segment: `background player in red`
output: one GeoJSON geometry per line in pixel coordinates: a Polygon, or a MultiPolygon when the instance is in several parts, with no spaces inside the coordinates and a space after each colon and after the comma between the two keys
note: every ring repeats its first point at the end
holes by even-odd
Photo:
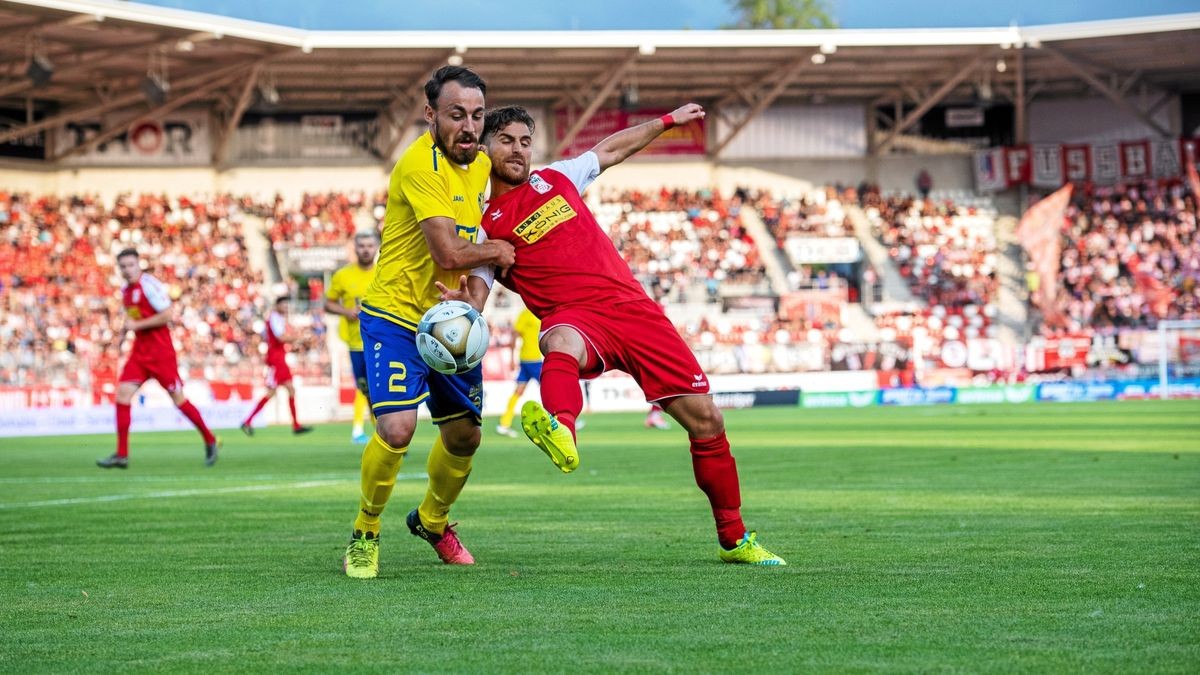
{"type": "Polygon", "coordinates": [[[287,345],[296,341],[296,337],[288,334],[286,319],[290,297],[284,294],[276,299],[273,310],[269,315],[264,330],[268,348],[265,361],[267,366],[265,379],[266,393],[240,427],[247,436],[253,436],[252,420],[274,396],[279,387],[285,387],[289,396],[289,408],[293,424],[293,434],[311,433],[312,427],[300,425],[297,418],[296,399],[292,373],[286,361],[287,345]]]}
{"type": "Polygon", "coordinates": [[[122,289],[122,302],[127,316],[121,332],[134,332],[134,340],[129,357],[120,374],[116,397],[117,450],[112,456],[97,460],[100,468],[128,468],[128,442],[131,419],[131,403],[138,389],[147,379],[154,379],[168,392],[177,408],[192,422],[203,437],[205,448],[205,464],[211,467],[217,460],[219,442],[206,425],[198,409],[186,399],[178,372],[177,359],[170,332],[171,301],[166,288],[159,280],[142,271],[137,250],[130,248],[121,251],[117,257],[118,270],[126,283],[122,289]]]}
{"type": "MultiPolygon", "coordinates": [[[[482,220],[487,237],[512,243],[516,260],[502,283],[519,293],[529,309],[542,320],[542,405],[530,400],[522,409],[523,431],[566,473],[578,466],[574,432],[583,404],[579,378],[593,378],[610,369],[624,370],[636,380],[650,402],[657,402],[688,431],[695,479],[710,501],[720,544],[719,556],[724,562],[763,565],[785,565],[784,560],[761,547],[755,533],[746,530],[741,517],[738,474],[720,413],[709,394],[708,378],[659,305],[647,295],[584,202],[580,194],[605,169],[625,160],[671,127],[705,117],[702,106],[689,103],[662,117],[613,134],[579,157],[531,173],[529,169],[534,122],[525,110],[514,105],[488,112],[481,140],[491,157],[491,198],[482,220]]],[[[464,299],[481,309],[491,287],[490,269],[476,269],[469,280],[463,276],[457,292],[437,284],[446,299],[464,299]]]]}

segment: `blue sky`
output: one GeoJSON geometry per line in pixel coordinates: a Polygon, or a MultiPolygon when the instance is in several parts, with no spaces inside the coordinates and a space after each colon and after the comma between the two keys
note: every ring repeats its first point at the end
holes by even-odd
{"type": "MultiPolygon", "coordinates": [[[[613,30],[648,29],[713,29],[733,21],[734,14],[725,0],[607,0],[573,3],[560,0],[526,0],[506,3],[493,0],[457,0],[453,2],[422,0],[189,0],[146,0],[143,4],[179,8],[308,29],[343,30],[367,29],[380,30],[558,30],[581,29],[613,30]]],[[[842,28],[949,27],[1027,25],[1191,12],[1200,12],[1200,0],[945,0],[905,2],[900,0],[833,0],[827,3],[842,28]]]]}

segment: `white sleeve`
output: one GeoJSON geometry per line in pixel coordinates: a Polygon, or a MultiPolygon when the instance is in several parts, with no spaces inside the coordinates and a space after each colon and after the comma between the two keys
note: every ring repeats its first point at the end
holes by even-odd
{"type": "MultiPolygon", "coordinates": [[[[482,265],[472,269],[469,276],[480,278],[485,282],[489,290],[493,287],[495,279],[495,273],[493,265],[482,265]]],[[[476,243],[481,244],[488,240],[487,232],[481,226],[478,231],[478,237],[476,243]]]]}
{"type": "Polygon", "coordinates": [[[590,150],[573,159],[557,161],[551,164],[549,168],[565,175],[571,180],[578,192],[582,194],[585,189],[601,174],[597,155],[590,150]]]}
{"type": "Polygon", "coordinates": [[[286,334],[286,320],[284,316],[277,312],[272,312],[269,318],[270,327],[272,334],[279,338],[286,334]]]}
{"type": "Polygon", "coordinates": [[[149,274],[143,273],[140,278],[140,285],[147,300],[157,313],[161,313],[171,306],[171,302],[168,291],[164,284],[149,274]]]}

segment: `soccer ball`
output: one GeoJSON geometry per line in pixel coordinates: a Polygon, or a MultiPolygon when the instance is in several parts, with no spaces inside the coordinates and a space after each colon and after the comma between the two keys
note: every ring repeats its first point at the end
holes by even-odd
{"type": "Polygon", "coordinates": [[[460,374],[468,372],[481,362],[489,344],[489,331],[485,320],[480,313],[468,304],[461,301],[444,301],[435,305],[424,314],[418,325],[416,340],[417,349],[423,361],[432,369],[442,374],[460,374]]]}

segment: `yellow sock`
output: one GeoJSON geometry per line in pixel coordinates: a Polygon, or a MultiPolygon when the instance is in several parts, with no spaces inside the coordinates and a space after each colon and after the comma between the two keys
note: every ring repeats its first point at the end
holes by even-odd
{"type": "Polygon", "coordinates": [[[513,421],[516,406],[520,398],[520,394],[514,392],[508,401],[506,409],[499,421],[499,425],[503,427],[510,427],[513,421]]]}
{"type": "Polygon", "coordinates": [[[448,513],[451,506],[457,499],[466,482],[471,470],[472,456],[459,456],[448,452],[439,434],[433,445],[427,461],[428,485],[426,495],[419,508],[419,512],[422,523],[427,530],[440,534],[444,532],[448,521],[448,513]]]}
{"type": "Polygon", "coordinates": [[[353,411],[352,434],[356,436],[363,434],[364,430],[364,420],[367,400],[361,391],[356,391],[353,407],[353,411]]]}
{"type": "Polygon", "coordinates": [[[408,447],[396,449],[386,444],[376,432],[364,448],[361,464],[361,486],[360,509],[353,529],[378,534],[380,529],[380,516],[394,488],[396,477],[408,447]]]}

